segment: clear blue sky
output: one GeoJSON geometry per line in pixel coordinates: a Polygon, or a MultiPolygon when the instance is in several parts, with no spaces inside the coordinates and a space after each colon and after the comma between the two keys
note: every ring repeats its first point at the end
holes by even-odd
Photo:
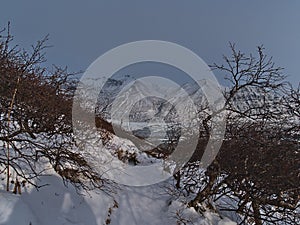
{"type": "Polygon", "coordinates": [[[166,0],[135,1],[127,0],[112,1],[94,0],[81,1],[77,0],[53,0],[49,1],[31,0],[22,1],[12,0],[2,0],[0,6],[0,26],[4,27],[7,21],[11,21],[12,31],[15,36],[15,42],[26,48],[47,34],[51,34],[49,44],[54,46],[46,52],[49,64],[67,65],[71,71],[85,70],[97,57],[112,48],[124,43],[138,40],[151,39],[156,39],[175,42],[193,50],[209,64],[216,62],[221,62],[222,54],[229,54],[228,41],[235,42],[241,50],[247,52],[254,51],[257,45],[264,44],[268,54],[274,56],[274,61],[280,66],[285,67],[285,73],[290,76],[289,80],[294,83],[299,82],[300,78],[299,68],[300,64],[300,1],[279,1],[275,0],[255,1],[230,0],[224,1],[209,0],[205,1],[193,0],[188,1],[166,0]]]}

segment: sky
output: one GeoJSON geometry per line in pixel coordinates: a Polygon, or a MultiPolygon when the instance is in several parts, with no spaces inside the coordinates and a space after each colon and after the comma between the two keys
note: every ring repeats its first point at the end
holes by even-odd
{"type": "Polygon", "coordinates": [[[14,42],[26,49],[49,33],[50,39],[47,44],[53,46],[47,50],[47,64],[54,64],[62,66],[68,66],[69,70],[75,72],[86,69],[95,59],[107,51],[122,44],[139,40],[161,40],[174,42],[190,49],[200,56],[207,64],[218,63],[222,62],[222,54],[229,55],[229,42],[233,42],[242,51],[246,53],[255,52],[256,46],[263,44],[268,55],[273,56],[274,60],[277,65],[285,68],[285,74],[289,76],[288,80],[294,84],[300,82],[299,65],[300,59],[299,55],[300,49],[300,1],[295,0],[286,1],[272,0],[258,1],[231,0],[223,1],[209,0],[205,1],[193,0],[186,1],[178,0],[153,0],[149,1],[133,0],[106,1],[102,0],[88,0],[84,1],[74,0],[54,0],[50,1],[30,0],[23,1],[11,0],[1,0],[0,9],[0,27],[5,27],[10,20],[12,33],[15,37],[14,42]]]}

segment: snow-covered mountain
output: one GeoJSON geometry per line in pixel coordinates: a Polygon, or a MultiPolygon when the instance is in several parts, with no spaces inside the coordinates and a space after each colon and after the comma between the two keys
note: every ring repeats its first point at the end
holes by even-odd
{"type": "Polygon", "coordinates": [[[264,89],[256,87],[244,87],[236,93],[232,100],[233,104],[239,111],[254,110],[258,113],[262,111],[263,110],[268,110],[274,112],[279,111],[283,111],[279,109],[281,106],[280,101],[281,97],[279,93],[275,93],[274,91],[270,90],[268,91],[264,89]]]}
{"type": "Polygon", "coordinates": [[[106,120],[114,122],[121,125],[124,121],[122,121],[125,111],[129,111],[126,119],[133,123],[148,123],[155,118],[159,118],[167,122],[179,123],[178,117],[181,116],[181,121],[190,121],[196,117],[195,104],[198,105],[202,104],[205,100],[204,95],[198,90],[199,88],[194,84],[186,84],[180,87],[157,86],[139,80],[135,81],[131,81],[131,86],[125,86],[130,82],[121,80],[122,81],[109,81],[105,86],[100,94],[96,113],[106,120]],[[116,116],[112,116],[114,112],[116,116]]]}
{"type": "MultiPolygon", "coordinates": [[[[121,104],[115,109],[122,109],[125,104],[130,104],[132,100],[143,99],[143,101],[135,102],[134,112],[138,112],[137,109],[147,109],[156,111],[158,110],[162,111],[166,102],[180,103],[180,100],[185,101],[187,96],[192,99],[196,105],[203,104],[207,102],[205,95],[197,83],[186,83],[175,88],[156,86],[153,84],[146,83],[140,80],[136,80],[130,76],[127,76],[122,79],[108,79],[99,96],[98,103],[97,113],[104,113],[109,114],[109,110],[113,102],[120,92],[127,93],[120,96],[122,98],[117,102],[121,104]],[[162,99],[155,98],[150,96],[158,96],[162,96],[162,99]]],[[[267,91],[264,89],[256,87],[245,87],[238,91],[233,99],[236,105],[241,109],[251,105],[259,107],[267,102],[271,103],[280,99],[280,95],[273,92],[271,90],[267,91]]],[[[225,91],[227,87],[220,87],[225,91]]],[[[201,84],[205,86],[205,83],[201,84]]]]}
{"type": "MultiPolygon", "coordinates": [[[[154,122],[153,118],[161,118],[160,123],[165,122],[171,122],[180,124],[183,128],[185,124],[192,125],[188,122],[197,119],[197,112],[201,111],[208,103],[207,99],[202,90],[197,83],[186,83],[180,86],[169,88],[171,87],[152,84],[138,80],[134,80],[132,77],[128,76],[120,80],[109,79],[99,96],[96,114],[100,114],[102,118],[115,123],[121,125],[125,122],[133,124],[144,123],[151,127],[151,121],[154,122]]],[[[255,87],[245,87],[238,91],[233,98],[231,103],[238,111],[258,114],[264,111],[276,112],[281,110],[280,100],[281,95],[255,87]]],[[[140,125],[139,129],[145,133],[144,127],[140,125]]],[[[225,86],[222,91],[226,91],[225,86]]],[[[129,128],[125,126],[124,130],[129,128]]]]}
{"type": "MultiPolygon", "coordinates": [[[[113,104],[117,97],[118,103],[114,109],[122,111],[127,105],[131,105],[135,107],[133,107],[131,116],[137,120],[141,120],[144,118],[139,118],[138,114],[142,112],[150,114],[144,119],[150,119],[153,115],[158,114],[164,111],[164,109],[170,109],[170,102],[178,102],[186,96],[186,92],[191,96],[195,95],[197,90],[196,86],[189,84],[185,84],[184,86],[175,88],[173,87],[171,88],[167,86],[160,86],[139,80],[133,80],[129,75],[128,80],[119,80],[109,79],[103,88],[99,96],[98,101],[97,113],[104,115],[106,119],[110,120],[110,111],[113,104]],[[125,86],[129,84],[129,86],[125,86]]],[[[143,117],[143,114],[140,115],[143,117]]]]}

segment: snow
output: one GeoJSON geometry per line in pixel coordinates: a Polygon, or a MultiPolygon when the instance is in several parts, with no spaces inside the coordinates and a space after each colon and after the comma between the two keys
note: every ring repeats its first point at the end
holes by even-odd
{"type": "MultiPolygon", "coordinates": [[[[65,186],[60,178],[52,172],[48,170],[49,176],[45,176],[41,177],[39,183],[48,185],[37,190],[29,186],[22,190],[22,195],[15,195],[10,192],[0,191],[0,225],[104,225],[161,225],[188,224],[211,225],[232,225],[236,224],[227,218],[221,217],[217,213],[208,211],[201,215],[192,208],[188,208],[185,203],[168,193],[161,183],[151,184],[153,185],[132,187],[123,185],[110,196],[98,190],[78,193],[72,185],[65,186]]],[[[112,137],[105,147],[99,142],[98,132],[94,139],[95,144],[90,143],[83,154],[92,166],[99,167],[100,171],[112,171],[111,168],[117,167],[120,173],[123,165],[134,170],[135,167],[122,162],[115,157],[118,153],[123,152],[128,155],[136,155],[138,163],[138,170],[135,170],[135,175],[140,175],[139,180],[136,176],[126,177],[126,184],[132,179],[131,184],[137,181],[144,183],[153,180],[159,175],[150,172],[149,168],[154,165],[161,165],[163,161],[148,155],[142,151],[131,141],[112,135],[112,137]]],[[[173,101],[181,100],[183,107],[177,112],[182,115],[191,115],[184,119],[187,129],[194,123],[190,122],[194,115],[193,113],[186,113],[192,107],[183,100],[178,98],[183,94],[174,92],[173,101]]],[[[151,129],[151,133],[161,137],[162,130],[156,128],[157,121],[151,120],[147,125],[151,129]]],[[[137,83],[136,87],[144,90],[142,84],[137,83]]],[[[125,177],[123,173],[119,180],[125,177]]],[[[144,93],[138,90],[137,93],[144,93]]],[[[161,120],[158,124],[162,124],[161,120]]],[[[167,174],[167,178],[171,174],[167,174]]]]}
{"type": "Polygon", "coordinates": [[[24,201],[20,201],[20,197],[3,191],[1,191],[0,194],[1,203],[0,204],[0,224],[11,225],[17,225],[15,224],[22,225],[29,225],[30,220],[33,224],[37,224],[37,221],[33,212],[24,201]]]}
{"type": "Polygon", "coordinates": [[[159,185],[154,185],[143,187],[122,187],[116,194],[109,196],[99,191],[92,191],[88,193],[79,194],[72,185],[65,186],[60,178],[55,175],[42,177],[42,182],[48,185],[38,190],[30,188],[26,188],[21,195],[16,195],[3,191],[0,192],[1,203],[0,204],[0,225],[7,225],[45,225],[104,225],[108,220],[110,225],[159,225],[163,224],[168,225],[172,225],[177,224],[179,214],[184,220],[193,222],[186,224],[221,225],[232,225],[236,224],[225,218],[221,219],[218,214],[207,212],[203,217],[194,210],[185,206],[185,205],[171,196],[159,185]]]}
{"type": "Polygon", "coordinates": [[[75,224],[82,225],[86,224],[93,225],[97,225],[97,223],[93,212],[83,196],[80,196],[72,186],[66,187],[60,178],[54,175],[52,176],[44,177],[42,182],[49,184],[49,185],[40,189],[39,191],[35,189],[27,190],[21,195],[15,195],[11,193],[1,192],[1,202],[0,207],[1,211],[0,218],[0,224],[11,225],[30,225],[30,221],[32,225],[54,225],[52,224],[63,225],[75,224]]]}
{"type": "MultiPolygon", "coordinates": [[[[217,214],[208,211],[203,215],[188,207],[173,195],[168,193],[161,183],[145,186],[137,187],[123,186],[110,196],[98,190],[87,192],[79,192],[71,185],[65,186],[61,178],[55,174],[54,170],[46,169],[49,175],[40,177],[39,184],[49,184],[37,190],[29,185],[22,189],[22,195],[17,195],[4,191],[4,184],[0,188],[0,220],[0,225],[90,225],[161,225],[188,224],[211,225],[234,225],[235,223],[226,218],[222,218],[217,214]]],[[[91,157],[91,163],[98,164],[100,156],[107,160],[106,156],[113,157],[118,149],[130,154],[136,154],[139,164],[145,167],[152,165],[161,163],[161,159],[154,158],[139,150],[131,141],[114,136],[108,144],[109,149],[105,149],[99,142],[99,148],[89,149],[89,154],[91,157]]],[[[151,174],[144,177],[146,181],[151,179],[151,174]]],[[[49,168],[49,165],[45,165],[41,163],[45,168],[49,168]]]]}

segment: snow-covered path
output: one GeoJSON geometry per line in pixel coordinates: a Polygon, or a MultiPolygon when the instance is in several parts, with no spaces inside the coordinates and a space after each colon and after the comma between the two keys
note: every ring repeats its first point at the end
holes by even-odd
{"type": "Polygon", "coordinates": [[[78,195],[73,186],[66,187],[58,176],[53,175],[51,176],[43,177],[43,183],[48,183],[48,186],[42,188],[38,191],[35,189],[25,190],[21,196],[3,191],[0,192],[0,225],[31,225],[61,225],[104,225],[108,224],[115,225],[172,225],[177,224],[176,211],[183,209],[182,214],[186,219],[190,219],[193,223],[186,223],[189,224],[214,225],[235,225],[227,219],[221,220],[216,214],[208,213],[205,219],[191,209],[186,209],[182,204],[177,201],[171,201],[171,197],[162,190],[160,186],[155,185],[144,187],[124,187],[116,194],[112,197],[94,192],[90,192],[90,195],[78,195]]]}

